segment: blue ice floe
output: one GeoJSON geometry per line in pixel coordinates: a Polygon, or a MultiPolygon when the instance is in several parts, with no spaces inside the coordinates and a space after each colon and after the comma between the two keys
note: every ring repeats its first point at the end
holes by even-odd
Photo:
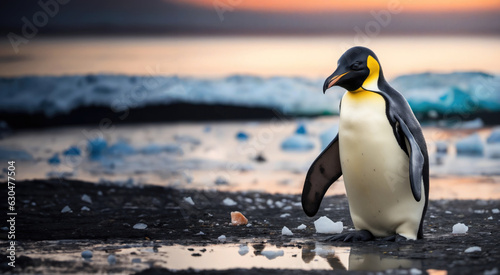
{"type": "Polygon", "coordinates": [[[239,141],[247,141],[249,139],[249,135],[246,133],[242,131],[238,132],[236,135],[236,139],[239,141]]]}
{"type": "Polygon", "coordinates": [[[486,153],[487,157],[496,159],[500,158],[500,128],[497,128],[493,129],[490,135],[487,139],[486,149],[486,153]]]}
{"type": "MultiPolygon", "coordinates": [[[[0,78],[0,97],[9,98],[9,101],[0,101],[0,110],[7,112],[28,113],[26,114],[42,113],[49,117],[68,113],[77,108],[96,106],[109,107],[117,111],[153,105],[181,102],[197,104],[221,104],[237,106],[269,108],[290,115],[321,115],[338,114],[338,106],[343,93],[342,89],[334,90],[325,94],[321,94],[324,78],[311,79],[298,77],[273,77],[265,78],[246,75],[238,75],[221,78],[206,79],[189,77],[161,76],[155,77],[155,85],[138,85],[138,83],[149,83],[148,76],[133,76],[100,74],[50,77],[46,76],[33,76],[9,78],[0,78]],[[140,101],[129,95],[139,89],[142,96],[140,101]]],[[[481,111],[500,111],[500,76],[477,72],[456,72],[447,74],[429,73],[405,75],[390,81],[393,86],[405,96],[416,113],[445,115],[453,113],[470,114],[481,111]]]]}
{"type": "Polygon", "coordinates": [[[107,147],[107,142],[105,139],[101,138],[96,138],[88,141],[88,143],[87,148],[89,153],[89,157],[92,159],[98,159],[98,158],[102,157],[103,153],[107,147]]]}
{"type": "Polygon", "coordinates": [[[135,149],[130,145],[126,142],[122,140],[119,140],[119,141],[112,145],[104,151],[107,155],[116,156],[123,156],[132,155],[136,153],[136,149],[135,149]]]}
{"type": "Polygon", "coordinates": [[[282,142],[281,146],[282,150],[287,151],[306,151],[310,150],[314,148],[314,142],[308,137],[304,135],[300,135],[296,134],[287,138],[282,142]]]}
{"type": "Polygon", "coordinates": [[[63,152],[63,155],[68,156],[79,156],[81,155],[81,151],[78,147],[74,146],[72,146],[70,147],[63,152]]]}
{"type": "Polygon", "coordinates": [[[307,133],[306,127],[305,124],[301,123],[300,123],[297,128],[295,132],[297,134],[301,134],[306,135],[307,133]]]}
{"type": "Polygon", "coordinates": [[[480,136],[476,133],[473,134],[456,142],[455,147],[456,145],[457,155],[481,156],[482,156],[484,152],[484,146],[480,136]]]}
{"type": "Polygon", "coordinates": [[[59,154],[57,153],[55,153],[52,157],[48,159],[48,163],[52,165],[58,165],[62,162],[61,161],[59,157],[59,154]]]}
{"type": "Polygon", "coordinates": [[[8,161],[15,160],[13,161],[24,160],[33,160],[33,159],[32,155],[25,151],[18,149],[10,149],[2,147],[0,147],[0,159],[5,160],[10,160],[8,161]]]}

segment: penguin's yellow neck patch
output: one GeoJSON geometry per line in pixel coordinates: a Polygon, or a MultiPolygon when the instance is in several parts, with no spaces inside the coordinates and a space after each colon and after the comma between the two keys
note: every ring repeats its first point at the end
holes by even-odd
{"type": "Polygon", "coordinates": [[[367,59],[367,68],[368,66],[370,72],[368,76],[363,83],[362,86],[364,89],[374,91],[379,91],[378,84],[379,77],[380,71],[380,66],[376,59],[369,55],[367,59]]]}
{"type": "MultiPolygon", "coordinates": [[[[362,88],[360,88],[355,91],[350,91],[345,94],[344,99],[348,99],[346,100],[353,103],[374,102],[384,102],[383,97],[380,95],[374,92],[365,90],[362,88]]],[[[344,105],[344,101],[343,99],[343,103],[344,105]]]]}

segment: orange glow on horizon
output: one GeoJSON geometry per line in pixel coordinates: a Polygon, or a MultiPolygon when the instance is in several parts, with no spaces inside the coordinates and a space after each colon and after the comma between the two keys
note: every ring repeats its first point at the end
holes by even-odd
{"type": "Polygon", "coordinates": [[[479,0],[475,1],[465,0],[446,0],[442,1],[428,0],[415,1],[407,0],[360,0],[356,1],[324,0],[311,0],[307,1],[299,0],[276,0],[260,1],[238,0],[174,0],[180,3],[186,3],[199,6],[210,7],[231,10],[246,10],[270,12],[322,12],[345,11],[358,11],[381,10],[386,9],[391,6],[400,8],[404,11],[413,12],[445,12],[468,11],[500,11],[500,1],[496,0],[479,0]]]}

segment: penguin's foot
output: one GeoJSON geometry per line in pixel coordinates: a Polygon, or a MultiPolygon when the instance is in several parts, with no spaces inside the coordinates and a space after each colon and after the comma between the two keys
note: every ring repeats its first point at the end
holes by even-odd
{"type": "Polygon", "coordinates": [[[361,230],[353,232],[352,232],[336,235],[335,235],[324,240],[326,242],[333,242],[337,241],[350,242],[360,242],[369,241],[373,239],[374,239],[374,237],[370,231],[366,230],[361,230]]]}
{"type": "Polygon", "coordinates": [[[401,235],[397,234],[381,239],[384,241],[388,241],[397,242],[406,241],[407,239],[407,238],[401,235]]]}

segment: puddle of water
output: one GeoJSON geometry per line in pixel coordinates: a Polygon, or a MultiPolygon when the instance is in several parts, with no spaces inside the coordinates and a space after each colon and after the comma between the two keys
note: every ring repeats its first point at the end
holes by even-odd
{"type": "Polygon", "coordinates": [[[280,269],[317,270],[346,270],[379,271],[394,269],[401,269],[422,268],[422,260],[399,258],[383,252],[377,248],[338,247],[322,243],[293,243],[281,246],[258,242],[251,242],[240,244],[227,244],[187,246],[183,245],[164,245],[157,243],[145,244],[126,244],[114,245],[92,244],[87,242],[67,241],[46,241],[40,242],[26,243],[22,254],[31,258],[42,260],[45,264],[31,271],[42,272],[61,272],[75,270],[89,265],[97,272],[133,272],[144,270],[150,267],[163,268],[171,270],[186,270],[191,268],[198,270],[222,270],[239,268],[246,269],[257,268],[280,269]],[[82,258],[81,253],[85,250],[92,250],[93,258],[87,260],[82,258]],[[116,263],[110,263],[108,258],[111,254],[116,259],[116,263]]]}

